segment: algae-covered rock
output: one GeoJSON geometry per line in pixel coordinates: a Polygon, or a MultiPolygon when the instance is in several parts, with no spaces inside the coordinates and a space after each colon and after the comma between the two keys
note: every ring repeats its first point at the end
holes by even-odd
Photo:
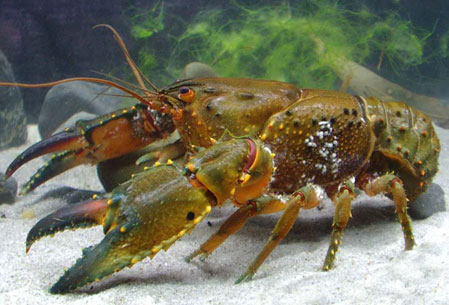
{"type": "MultiPolygon", "coordinates": [[[[27,138],[26,121],[21,93],[19,89],[15,87],[8,87],[0,86],[0,149],[23,144],[27,138]]],[[[0,81],[9,82],[15,82],[15,80],[10,64],[2,51],[0,49],[0,81]]]]}

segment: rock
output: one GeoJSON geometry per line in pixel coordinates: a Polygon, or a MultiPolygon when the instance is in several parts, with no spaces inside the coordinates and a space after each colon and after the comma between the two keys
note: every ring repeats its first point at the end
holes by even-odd
{"type": "Polygon", "coordinates": [[[33,209],[29,208],[27,209],[25,209],[22,214],[22,219],[26,220],[30,220],[35,218],[36,216],[35,211],[33,209]]]}
{"type": "MultiPolygon", "coordinates": [[[[131,47],[129,18],[125,17],[130,7],[128,1],[71,1],[49,0],[42,2],[27,0],[23,1],[7,0],[0,3],[0,45],[14,67],[16,80],[25,83],[39,83],[48,82],[75,76],[96,76],[89,71],[102,71],[107,73],[111,71],[117,71],[124,61],[123,54],[108,31],[104,29],[93,30],[92,26],[98,23],[105,23],[112,24],[123,36],[126,43],[131,47]]],[[[37,123],[39,112],[48,88],[21,90],[24,101],[26,114],[30,121],[37,123]]],[[[152,2],[145,3],[141,1],[136,7],[143,11],[154,6],[152,2]]]]}
{"type": "MultiPolygon", "coordinates": [[[[0,86],[0,149],[23,144],[26,140],[27,136],[26,124],[26,120],[21,93],[19,89],[15,87],[6,87],[0,86]]],[[[10,64],[1,50],[0,51],[0,80],[6,82],[15,82],[15,80],[10,64]]]]}
{"type": "Polygon", "coordinates": [[[181,79],[187,79],[203,77],[217,77],[217,75],[213,69],[208,65],[200,62],[191,62],[184,67],[183,72],[181,76],[181,79]]]}
{"type": "Polygon", "coordinates": [[[38,121],[39,133],[43,139],[48,137],[56,131],[56,129],[62,125],[77,113],[87,113],[96,116],[114,111],[114,110],[137,103],[134,99],[121,97],[124,94],[120,90],[103,85],[84,82],[73,82],[54,86],[47,94],[44,101],[38,121]]]}
{"type": "Polygon", "coordinates": [[[90,113],[82,111],[72,115],[69,119],[65,121],[60,125],[59,125],[53,133],[57,133],[62,131],[66,128],[74,126],[77,121],[82,120],[91,120],[98,116],[97,115],[90,113]]]}
{"type": "Polygon", "coordinates": [[[109,193],[111,191],[120,184],[130,179],[131,179],[131,175],[142,171],[147,164],[136,165],[136,161],[143,153],[144,149],[139,151],[132,153],[119,157],[101,162],[97,164],[97,171],[98,177],[105,190],[109,193]]]}
{"type": "Polygon", "coordinates": [[[9,179],[5,180],[4,173],[0,173],[0,204],[7,203],[14,203],[17,192],[18,185],[15,179],[11,177],[9,179]]]}
{"type": "Polygon", "coordinates": [[[437,212],[446,211],[444,196],[444,192],[442,188],[438,184],[432,183],[428,188],[426,192],[419,196],[419,197],[409,204],[409,215],[415,219],[424,219],[432,215],[437,212]]]}

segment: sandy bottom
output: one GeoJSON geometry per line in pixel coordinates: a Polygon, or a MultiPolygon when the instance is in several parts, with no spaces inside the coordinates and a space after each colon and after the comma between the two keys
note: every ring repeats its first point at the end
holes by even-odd
{"type": "MultiPolygon", "coordinates": [[[[86,189],[101,190],[94,167],[79,167],[50,181],[13,205],[0,205],[0,230],[2,238],[0,245],[0,304],[238,304],[447,304],[449,300],[449,212],[440,212],[425,220],[415,220],[413,224],[417,247],[412,251],[405,252],[401,229],[395,218],[392,202],[384,197],[369,198],[363,195],[353,204],[353,216],[346,230],[334,269],[329,272],[319,271],[328,247],[333,208],[329,201],[325,201],[325,209],[301,212],[292,231],[262,266],[252,281],[237,285],[233,284],[261,249],[277,219],[278,215],[263,216],[250,221],[241,232],[230,238],[204,262],[198,261],[188,264],[183,260],[212,234],[233,210],[229,207],[216,210],[188,236],[184,237],[166,252],[161,252],[152,260],[148,259],[72,294],[62,296],[49,294],[48,289],[81,254],[81,249],[102,240],[101,227],[60,233],[52,238],[45,238],[34,244],[29,253],[25,255],[25,238],[31,227],[42,217],[65,204],[56,200],[39,200],[49,190],[66,185],[86,189]],[[23,212],[33,210],[36,216],[32,220],[23,219],[23,212]]],[[[434,181],[449,193],[449,131],[437,129],[442,145],[440,160],[440,172],[434,181]]],[[[36,127],[31,125],[29,142],[21,147],[0,152],[0,171],[4,170],[17,154],[38,138],[36,127]]],[[[14,176],[22,184],[43,162],[34,161],[18,171],[14,176]]]]}

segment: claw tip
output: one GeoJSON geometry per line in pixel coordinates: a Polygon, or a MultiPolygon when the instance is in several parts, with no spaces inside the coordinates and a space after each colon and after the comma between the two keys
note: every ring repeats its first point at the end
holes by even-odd
{"type": "Polygon", "coordinates": [[[9,178],[13,173],[12,169],[8,168],[4,174],[4,178],[5,180],[9,178]]]}

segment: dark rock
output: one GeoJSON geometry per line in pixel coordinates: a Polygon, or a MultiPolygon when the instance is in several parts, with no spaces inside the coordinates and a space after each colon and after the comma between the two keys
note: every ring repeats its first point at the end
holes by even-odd
{"type": "MultiPolygon", "coordinates": [[[[27,136],[26,123],[26,119],[21,94],[19,89],[15,87],[6,87],[0,86],[0,149],[23,144],[26,140],[27,136]]],[[[10,64],[1,50],[0,51],[0,81],[9,82],[15,82],[15,80],[10,64]]]]}
{"type": "MultiPolygon", "coordinates": [[[[112,71],[119,72],[123,61],[123,54],[108,31],[104,29],[92,30],[93,25],[104,23],[113,25],[124,37],[125,42],[133,53],[132,44],[130,38],[129,22],[125,15],[129,8],[133,6],[129,1],[80,1],[58,0],[37,1],[27,0],[2,0],[0,7],[0,45],[14,67],[17,81],[25,83],[42,83],[75,76],[98,76],[90,71],[101,71],[107,73],[112,71]]],[[[27,115],[30,121],[37,122],[37,117],[48,88],[21,90],[23,95],[27,115]]],[[[151,0],[145,7],[153,5],[151,0]]],[[[136,6],[139,10],[143,7],[136,6]]]]}
{"type": "Polygon", "coordinates": [[[18,185],[15,179],[11,177],[10,179],[5,180],[4,173],[0,173],[0,204],[7,203],[12,203],[15,201],[15,197],[17,192],[18,185]]]}
{"type": "Polygon", "coordinates": [[[96,116],[110,112],[122,107],[125,107],[136,102],[135,100],[122,97],[123,93],[117,89],[102,85],[83,82],[72,82],[59,85],[52,88],[46,96],[41,111],[38,122],[39,131],[42,138],[46,138],[55,132],[58,127],[62,125],[75,114],[81,112],[92,114],[96,116]]]}
{"type": "Polygon", "coordinates": [[[415,219],[424,219],[429,217],[437,212],[446,211],[444,196],[444,192],[442,188],[438,184],[432,183],[428,188],[426,192],[409,204],[409,209],[408,211],[411,217],[415,219]]]}
{"type": "Polygon", "coordinates": [[[101,162],[97,164],[97,171],[98,177],[105,190],[108,192],[112,191],[116,187],[120,184],[130,179],[132,174],[135,174],[142,171],[147,164],[136,165],[136,160],[146,151],[143,148],[142,150],[119,157],[101,162]]]}

